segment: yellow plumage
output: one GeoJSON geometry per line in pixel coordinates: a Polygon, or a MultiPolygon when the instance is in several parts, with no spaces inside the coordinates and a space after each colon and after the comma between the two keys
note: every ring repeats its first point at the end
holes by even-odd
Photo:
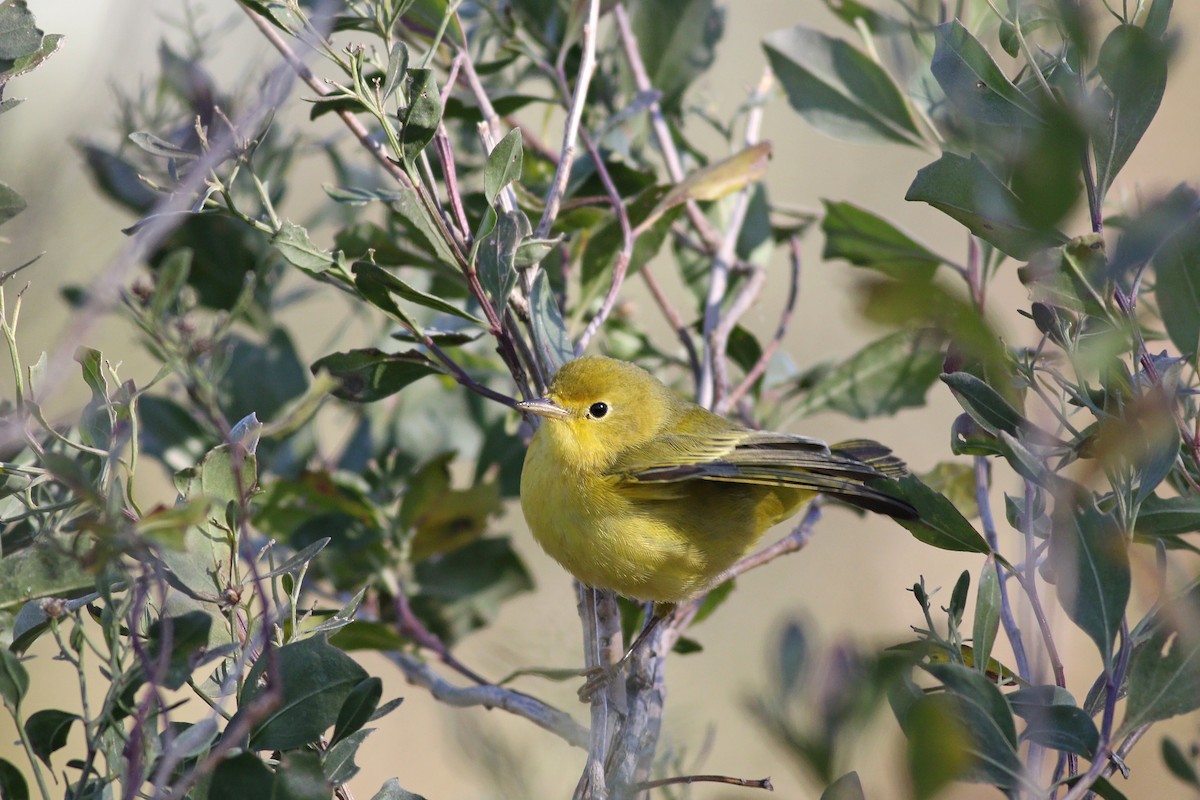
{"type": "Polygon", "coordinates": [[[563,365],[544,398],[523,402],[520,408],[545,418],[527,452],[521,482],[521,506],[533,535],[544,549],[581,582],[640,600],[678,602],[708,589],[712,580],[744,554],[767,529],[793,515],[819,491],[868,509],[904,518],[916,515],[912,507],[869,486],[866,482],[903,474],[903,464],[880,445],[862,439],[830,447],[817,439],[746,429],[680,397],[646,371],[630,363],[603,357],[586,357],[563,365]]]}

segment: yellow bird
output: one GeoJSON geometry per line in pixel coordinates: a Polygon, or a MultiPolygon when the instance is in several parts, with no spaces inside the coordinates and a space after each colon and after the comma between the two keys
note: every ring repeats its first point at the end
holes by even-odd
{"type": "Polygon", "coordinates": [[[861,439],[831,446],[809,437],[753,430],[731,422],[677,395],[647,371],[628,362],[597,356],[574,360],[560,368],[545,397],[518,403],[520,409],[544,418],[526,453],[521,482],[521,505],[533,535],[543,548],[581,582],[639,600],[674,604],[710,589],[713,580],[748,551],[767,529],[791,516],[820,492],[862,508],[900,518],[915,518],[915,508],[872,487],[870,482],[904,475],[904,464],[878,443],[861,439]]]}

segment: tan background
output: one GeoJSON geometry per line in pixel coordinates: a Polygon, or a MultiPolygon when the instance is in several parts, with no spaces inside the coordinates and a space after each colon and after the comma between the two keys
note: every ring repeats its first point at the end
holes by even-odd
{"type": "MultiPolygon", "coordinates": [[[[760,731],[745,709],[745,699],[766,682],[767,659],[783,620],[797,616],[815,624],[825,645],[845,636],[869,646],[903,640],[920,617],[907,589],[921,575],[945,597],[961,569],[978,573],[981,559],[937,553],[885,521],[861,522],[843,511],[831,511],[809,549],[747,578],[717,616],[695,631],[705,652],[668,662],[670,694],[663,748],[680,754],[685,769],[750,777],[773,776],[779,797],[815,797],[819,792],[760,731]],[[708,741],[709,753],[699,766],[693,761],[708,741]]],[[[70,141],[91,136],[111,146],[114,84],[129,92],[152,73],[158,39],[167,35],[178,43],[179,4],[170,2],[33,3],[31,7],[45,31],[68,34],[63,50],[35,73],[11,84],[7,96],[29,96],[29,102],[0,119],[0,176],[24,194],[31,209],[2,231],[13,243],[3,250],[3,264],[18,263],[36,252],[47,252],[28,278],[21,337],[26,362],[54,345],[68,314],[56,294],[64,283],[93,281],[124,241],[118,230],[130,220],[97,196],[70,141]]],[[[389,775],[432,799],[568,796],[583,754],[501,712],[445,710],[380,659],[369,659],[366,667],[385,679],[385,698],[403,694],[408,700],[367,743],[358,760],[366,769],[352,784],[358,797],[369,797],[389,775]]],[[[776,144],[768,182],[776,200],[816,209],[820,198],[850,200],[883,213],[934,247],[955,256],[964,250],[962,230],[926,206],[901,200],[914,171],[933,157],[910,149],[851,146],[832,141],[810,130],[778,96],[767,110],[763,134],[776,144]]],[[[497,527],[514,535],[537,577],[538,592],[505,606],[498,626],[465,642],[458,655],[485,675],[499,676],[526,665],[562,666],[578,663],[578,630],[569,578],[533,546],[514,507],[497,527]]],[[[1174,28],[1184,35],[1161,112],[1120,179],[1112,198],[1147,196],[1200,176],[1199,128],[1200,4],[1176,3],[1174,28]]],[[[765,61],[757,41],[767,32],[802,21],[838,31],[819,2],[745,0],[729,4],[728,25],[717,62],[692,100],[705,100],[725,118],[756,83],[765,61]]],[[[807,241],[802,295],[787,350],[800,365],[852,352],[876,332],[863,328],[847,292],[856,275],[845,265],[819,263],[820,236],[807,241]]],[[[868,435],[888,442],[919,471],[949,457],[947,423],[956,408],[946,392],[934,388],[929,407],[864,425],[833,415],[810,419],[802,431],[828,438],[868,435]]],[[[878,737],[865,743],[845,767],[860,770],[870,798],[905,797],[893,721],[884,712],[878,737]]],[[[275,64],[232,3],[195,4],[227,39],[220,48],[223,82],[242,74],[246,64],[275,64]]],[[[1131,758],[1132,780],[1120,787],[1132,797],[1174,796],[1177,785],[1164,778],[1157,745],[1165,728],[1156,728],[1131,758]]],[[[1058,619],[1073,692],[1082,697],[1097,667],[1090,645],[1058,619]]],[[[118,357],[134,354],[129,326],[110,319],[92,329],[86,341],[118,357]]],[[[43,656],[31,671],[46,703],[61,704],[71,681],[43,656]]],[[[780,291],[769,292],[748,320],[760,332],[774,329],[785,273],[778,261],[780,291]]],[[[520,687],[584,714],[572,699],[573,688],[528,681],[520,687]]],[[[142,384],[153,374],[145,364],[129,356],[122,374],[142,384]]],[[[748,790],[696,787],[696,798],[745,797],[748,790]]],[[[306,189],[294,181],[288,214],[302,220],[306,189]]],[[[1176,736],[1190,741],[1197,733],[1194,718],[1171,725],[1176,736]]],[[[1014,298],[1022,297],[1009,264],[999,290],[1014,298]]],[[[1029,332],[1016,318],[1001,322],[1017,342],[1029,332]]],[[[994,796],[994,791],[960,789],[948,796],[994,796]]],[[[12,740],[7,720],[0,722],[0,742],[12,740]]],[[[0,391],[11,392],[11,378],[3,375],[0,391]]],[[[318,199],[320,177],[314,176],[310,192],[318,199]]]]}

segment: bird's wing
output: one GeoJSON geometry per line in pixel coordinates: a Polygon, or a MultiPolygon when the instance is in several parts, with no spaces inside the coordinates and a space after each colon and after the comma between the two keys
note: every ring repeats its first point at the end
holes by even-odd
{"type": "Polygon", "coordinates": [[[867,440],[857,440],[830,447],[820,439],[735,428],[731,430],[698,434],[668,434],[643,447],[633,449],[619,458],[609,473],[630,484],[666,484],[698,480],[775,486],[827,493],[859,506],[897,516],[910,516],[910,506],[866,485],[867,481],[897,477],[904,473],[904,465],[883,446],[867,440]]]}

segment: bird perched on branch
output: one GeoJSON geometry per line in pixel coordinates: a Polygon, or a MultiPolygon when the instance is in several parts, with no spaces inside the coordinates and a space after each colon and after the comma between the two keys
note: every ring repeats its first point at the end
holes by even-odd
{"type": "Polygon", "coordinates": [[[544,397],[518,403],[520,409],[544,418],[527,451],[521,481],[521,505],[527,521],[539,545],[581,582],[639,600],[674,604],[711,589],[713,580],[749,550],[768,528],[790,517],[820,492],[867,510],[907,519],[917,516],[913,506],[880,490],[875,483],[904,475],[906,466],[885,447],[867,439],[829,445],[817,439],[745,428],[680,397],[647,371],[628,362],[597,356],[577,359],[562,366],[544,397]]]}

